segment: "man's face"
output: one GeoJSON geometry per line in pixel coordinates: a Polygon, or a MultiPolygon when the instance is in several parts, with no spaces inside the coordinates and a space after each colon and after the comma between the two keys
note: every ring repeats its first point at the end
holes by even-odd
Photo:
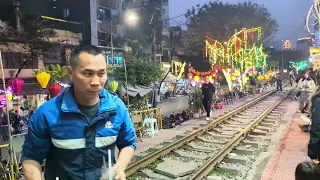
{"type": "Polygon", "coordinates": [[[206,83],[209,83],[210,81],[210,80],[209,76],[206,76],[205,79],[206,83]]]}
{"type": "Polygon", "coordinates": [[[69,68],[68,70],[70,77],[74,84],[74,92],[78,95],[79,95],[85,99],[89,100],[97,98],[101,90],[104,86],[107,78],[106,66],[106,62],[103,55],[101,54],[95,56],[84,52],[79,54],[79,60],[78,64],[74,67],[73,68],[69,68]]]}

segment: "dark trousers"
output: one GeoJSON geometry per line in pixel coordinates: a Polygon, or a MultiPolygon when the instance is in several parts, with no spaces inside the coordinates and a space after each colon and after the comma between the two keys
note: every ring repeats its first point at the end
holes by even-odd
{"type": "Polygon", "coordinates": [[[207,117],[210,117],[211,107],[212,102],[212,98],[204,98],[203,101],[203,105],[206,111],[207,115],[207,117]]]}
{"type": "Polygon", "coordinates": [[[299,91],[296,95],[296,97],[299,97],[301,95],[301,91],[299,91]]]}
{"type": "Polygon", "coordinates": [[[277,91],[280,91],[278,90],[282,91],[282,84],[277,84],[277,91]]]}

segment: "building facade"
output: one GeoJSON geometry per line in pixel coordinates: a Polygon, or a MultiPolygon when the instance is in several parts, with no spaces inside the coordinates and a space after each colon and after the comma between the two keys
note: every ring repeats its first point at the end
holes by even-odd
{"type": "Polygon", "coordinates": [[[283,50],[292,50],[292,42],[290,40],[287,40],[283,41],[283,50]]]}
{"type": "Polygon", "coordinates": [[[308,56],[309,54],[310,46],[310,42],[311,38],[307,37],[308,38],[299,38],[297,41],[297,50],[303,52],[304,55],[308,56]]]}
{"type": "MultiPolygon", "coordinates": [[[[161,9],[161,17],[163,24],[164,29],[168,29],[170,26],[170,24],[168,20],[169,18],[169,0],[158,0],[161,1],[161,7],[157,7],[161,9]]],[[[128,0],[127,3],[126,8],[129,9],[138,9],[136,10],[146,7],[150,1],[151,0],[128,0]]]]}
{"type": "MultiPolygon", "coordinates": [[[[56,33],[56,37],[49,39],[49,42],[52,42],[54,44],[49,50],[45,52],[40,56],[33,60],[32,59],[32,63],[26,65],[20,72],[19,77],[24,78],[30,78],[35,77],[32,70],[42,69],[46,66],[53,64],[58,64],[65,65],[69,64],[70,53],[73,46],[78,45],[82,42],[82,33],[76,33],[64,30],[54,29],[56,33]]],[[[5,78],[12,78],[16,74],[20,67],[28,52],[27,50],[27,45],[21,43],[13,42],[5,43],[0,43],[0,48],[5,78]]]]}

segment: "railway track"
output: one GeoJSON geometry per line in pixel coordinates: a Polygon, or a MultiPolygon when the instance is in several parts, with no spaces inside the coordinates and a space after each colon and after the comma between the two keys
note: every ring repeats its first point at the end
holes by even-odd
{"type": "MultiPolygon", "coordinates": [[[[246,153],[245,149],[250,143],[242,145],[240,143],[253,128],[257,127],[262,120],[286,97],[288,92],[283,94],[277,94],[273,91],[261,96],[250,102],[223,115],[204,127],[199,128],[191,133],[169,144],[165,144],[162,148],[156,149],[144,157],[130,164],[125,172],[129,179],[199,179],[203,179],[210,175],[215,166],[224,159],[226,155],[233,151],[236,146],[241,146],[235,151],[239,153],[246,153]]],[[[253,131],[259,134],[269,130],[263,126],[253,131]]],[[[264,122],[268,126],[272,126],[272,122],[264,122]]]]}

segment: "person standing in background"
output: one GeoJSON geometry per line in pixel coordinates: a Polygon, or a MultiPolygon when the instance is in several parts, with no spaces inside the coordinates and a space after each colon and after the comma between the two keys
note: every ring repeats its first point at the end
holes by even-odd
{"type": "Polygon", "coordinates": [[[295,82],[295,77],[293,71],[291,71],[290,74],[290,82],[291,88],[293,85],[294,80],[295,82]]]}
{"type": "Polygon", "coordinates": [[[307,108],[307,103],[309,99],[310,95],[314,90],[316,86],[312,78],[309,77],[309,72],[306,72],[304,75],[304,77],[300,79],[298,83],[298,87],[301,93],[300,96],[300,110],[303,114],[305,111],[306,106],[307,108]]]}
{"type": "Polygon", "coordinates": [[[206,120],[210,120],[210,114],[211,110],[212,98],[215,93],[215,88],[213,84],[211,83],[210,82],[209,76],[206,76],[205,78],[206,82],[203,84],[202,89],[203,101],[203,105],[205,109],[207,114],[206,119],[206,120]]]}
{"type": "Polygon", "coordinates": [[[256,80],[252,75],[251,77],[248,73],[247,76],[249,79],[250,84],[252,88],[252,93],[254,97],[256,93],[256,80]]]}
{"type": "Polygon", "coordinates": [[[281,93],[282,91],[282,76],[278,73],[277,72],[276,78],[277,92],[279,92],[279,89],[281,93]]]}

